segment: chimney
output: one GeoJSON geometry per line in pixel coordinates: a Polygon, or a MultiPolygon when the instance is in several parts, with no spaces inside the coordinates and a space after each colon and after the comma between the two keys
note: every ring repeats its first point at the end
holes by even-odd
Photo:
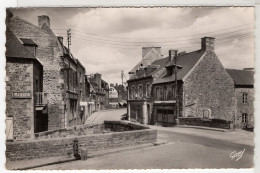
{"type": "Polygon", "coordinates": [[[169,62],[172,62],[175,55],[175,51],[178,51],[176,50],[173,49],[169,50],[169,62]]]}
{"type": "Polygon", "coordinates": [[[58,36],[57,38],[63,45],[63,37],[62,36],[58,36]]]}
{"type": "Polygon", "coordinates": [[[38,25],[42,30],[45,26],[46,27],[50,28],[50,18],[46,15],[41,15],[43,16],[38,16],[38,25]]]}
{"type": "Polygon", "coordinates": [[[101,74],[97,73],[94,74],[94,78],[95,84],[96,82],[101,89],[101,74]]]}
{"type": "Polygon", "coordinates": [[[214,51],[215,39],[216,38],[210,37],[205,37],[201,38],[201,49],[207,51],[214,51]]]}

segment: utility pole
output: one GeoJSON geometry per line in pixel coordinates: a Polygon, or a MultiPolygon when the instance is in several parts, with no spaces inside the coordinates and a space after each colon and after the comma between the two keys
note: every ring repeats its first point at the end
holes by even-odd
{"type": "Polygon", "coordinates": [[[67,32],[67,36],[68,48],[69,52],[70,50],[69,46],[71,45],[71,29],[68,29],[67,32]]]}
{"type": "Polygon", "coordinates": [[[121,75],[122,85],[125,85],[123,83],[124,71],[121,70],[121,75]]]}
{"type": "Polygon", "coordinates": [[[178,86],[177,79],[178,81],[177,74],[177,56],[178,50],[174,50],[174,66],[175,64],[174,68],[175,84],[175,88],[174,93],[175,91],[174,95],[175,93],[176,107],[176,121],[175,119],[176,125],[179,125],[179,109],[178,96],[177,98],[178,93],[177,90],[178,86]]]}

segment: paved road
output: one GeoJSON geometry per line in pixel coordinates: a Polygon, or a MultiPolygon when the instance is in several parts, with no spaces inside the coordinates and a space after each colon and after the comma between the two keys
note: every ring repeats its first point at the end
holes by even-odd
{"type": "Polygon", "coordinates": [[[110,109],[97,112],[93,113],[85,122],[85,124],[99,124],[104,122],[104,120],[120,120],[121,116],[127,113],[127,109],[125,108],[121,108],[123,109],[110,109]]]}
{"type": "Polygon", "coordinates": [[[80,169],[151,169],[169,169],[192,168],[249,168],[253,167],[253,146],[235,143],[230,141],[215,139],[199,136],[164,131],[158,130],[158,139],[167,141],[166,143],[158,146],[144,148],[128,151],[105,155],[101,157],[91,158],[85,161],[78,161],[39,168],[36,169],[52,170],[59,169],[63,170],[80,169]],[[245,150],[241,158],[236,161],[237,158],[231,159],[230,154],[235,151],[242,151],[245,150]]]}
{"type": "MultiPolygon", "coordinates": [[[[191,168],[252,168],[253,166],[254,145],[253,141],[254,133],[239,130],[234,132],[221,132],[198,129],[182,128],[168,128],[152,126],[154,128],[158,130],[158,141],[165,141],[166,143],[162,145],[115,153],[106,155],[101,157],[91,158],[85,161],[78,161],[55,165],[38,168],[40,170],[52,170],[59,169],[63,170],[80,169],[158,169],[168,169],[191,168]],[[238,152],[241,151],[241,158],[237,157],[232,159],[229,155],[233,152],[238,152]]],[[[88,123],[99,123],[105,120],[119,120],[122,114],[126,113],[126,109],[98,112],[88,120],[88,123]]]]}

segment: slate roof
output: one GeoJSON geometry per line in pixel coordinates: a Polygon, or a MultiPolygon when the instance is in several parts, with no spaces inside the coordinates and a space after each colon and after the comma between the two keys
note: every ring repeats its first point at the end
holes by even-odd
{"type": "Polygon", "coordinates": [[[11,31],[7,29],[6,34],[6,55],[7,57],[24,58],[36,59],[24,46],[19,40],[11,31]]]}
{"type": "Polygon", "coordinates": [[[228,73],[232,78],[235,83],[235,85],[254,85],[254,71],[243,70],[233,69],[226,69],[226,70],[228,73]]]}
{"type": "Polygon", "coordinates": [[[20,39],[23,43],[25,45],[33,45],[37,46],[37,45],[33,40],[25,38],[20,38],[20,39]]]}
{"type": "Polygon", "coordinates": [[[166,58],[162,58],[157,60],[151,63],[153,64],[149,65],[145,68],[140,68],[137,75],[136,73],[131,76],[129,80],[133,80],[138,79],[144,77],[150,77],[155,74],[163,68],[168,65],[169,61],[169,59],[167,56],[166,58]]]}
{"type": "MultiPolygon", "coordinates": [[[[205,51],[203,50],[199,50],[192,52],[183,54],[178,56],[177,59],[177,64],[180,68],[181,67],[178,71],[177,76],[177,80],[182,80],[187,74],[195,65],[202,56],[203,55],[205,51]]],[[[171,82],[175,81],[174,76],[166,76],[166,75],[154,81],[153,84],[164,83],[171,82]]],[[[167,68],[170,68],[172,66],[174,66],[174,61],[167,66],[167,68]]]]}

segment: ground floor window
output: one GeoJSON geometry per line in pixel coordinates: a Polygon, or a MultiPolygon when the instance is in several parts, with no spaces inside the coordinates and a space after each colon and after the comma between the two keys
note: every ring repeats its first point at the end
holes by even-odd
{"type": "Polygon", "coordinates": [[[243,113],[242,116],[242,123],[247,123],[248,119],[247,113],[243,113]]]}
{"type": "Polygon", "coordinates": [[[76,118],[77,102],[77,100],[75,99],[70,99],[70,120],[74,119],[75,118],[76,118]]]}

